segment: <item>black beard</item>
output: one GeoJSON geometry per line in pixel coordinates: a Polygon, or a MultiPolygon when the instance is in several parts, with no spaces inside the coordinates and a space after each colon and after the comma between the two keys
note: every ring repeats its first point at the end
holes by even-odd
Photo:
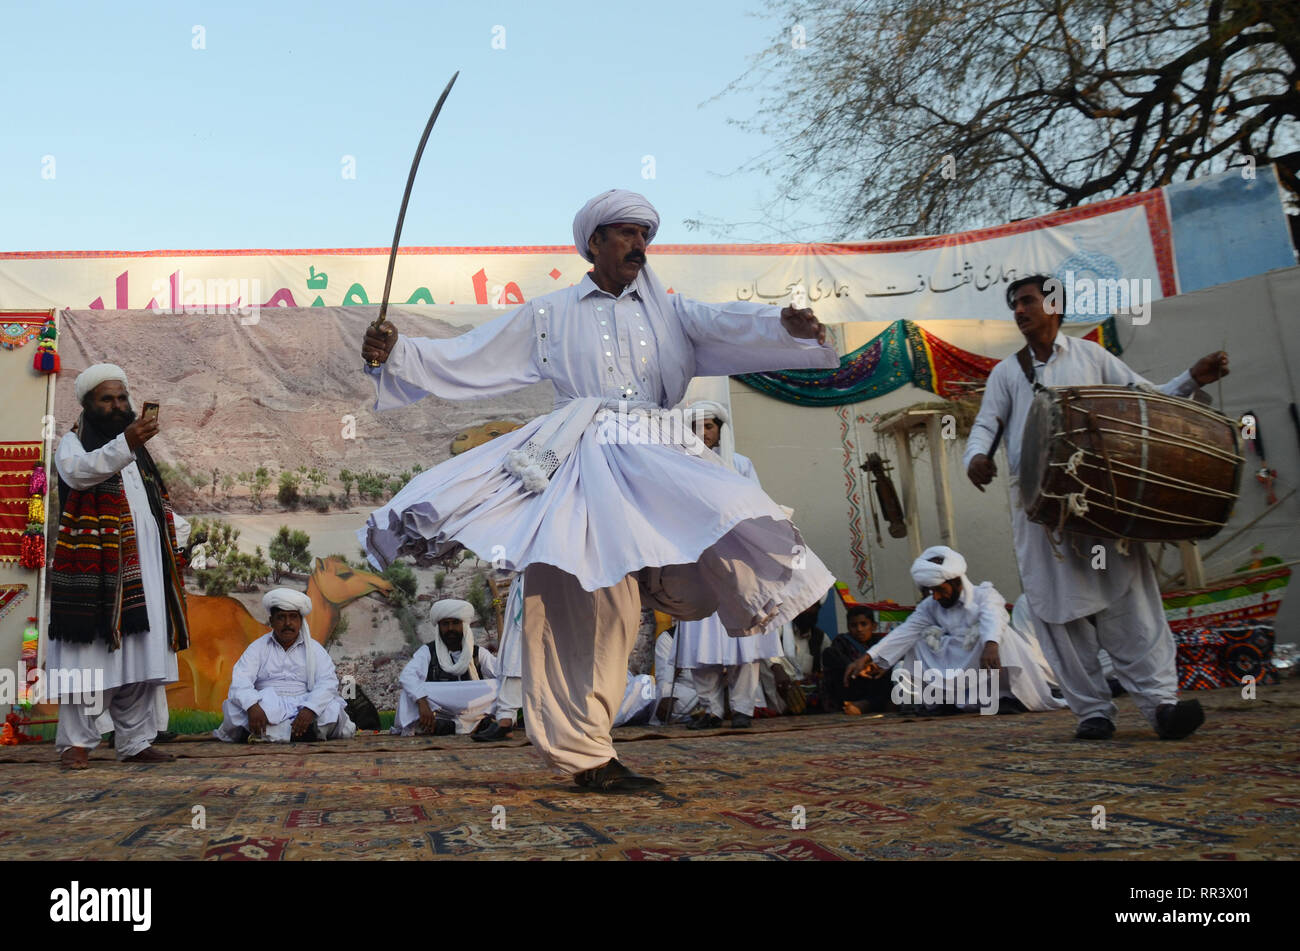
{"type": "Polygon", "coordinates": [[[100,432],[109,437],[115,437],[123,432],[137,417],[133,410],[129,409],[123,412],[111,411],[105,414],[97,410],[91,411],[91,422],[100,432]]]}

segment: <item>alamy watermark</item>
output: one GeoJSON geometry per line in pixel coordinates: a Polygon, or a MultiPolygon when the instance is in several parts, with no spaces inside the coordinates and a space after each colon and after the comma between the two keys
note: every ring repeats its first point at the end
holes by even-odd
{"type": "Polygon", "coordinates": [[[619,401],[617,410],[602,409],[595,414],[594,421],[598,426],[596,437],[599,444],[642,445],[680,445],[693,455],[700,455],[707,447],[692,427],[689,413],[681,409],[657,409],[629,408],[628,401],[619,401]]]}
{"type": "Polygon", "coordinates": [[[61,703],[84,704],[87,708],[86,712],[95,717],[104,710],[104,672],[102,668],[29,668],[21,660],[16,668],[0,667],[0,706],[18,704],[23,702],[56,704],[61,703]]]}
{"type": "Polygon", "coordinates": [[[1050,278],[1044,283],[1045,298],[1055,313],[1063,314],[1065,318],[1084,317],[1132,316],[1133,325],[1142,326],[1150,322],[1150,308],[1153,301],[1152,281],[1146,278],[1140,279],[1075,277],[1075,271],[1066,270],[1062,278],[1050,278]]]}
{"type": "Polygon", "coordinates": [[[156,315],[215,314],[236,314],[241,316],[241,325],[255,325],[260,319],[262,289],[260,278],[185,280],[179,268],[172,276],[153,281],[153,304],[151,311],[156,315]]]}
{"type": "Polygon", "coordinates": [[[938,706],[942,704],[964,707],[978,707],[980,715],[992,715],[998,713],[1000,698],[1000,671],[995,669],[975,668],[942,669],[926,666],[917,659],[909,670],[901,665],[894,667],[890,674],[892,682],[891,699],[896,706],[911,705],[938,706]]]}

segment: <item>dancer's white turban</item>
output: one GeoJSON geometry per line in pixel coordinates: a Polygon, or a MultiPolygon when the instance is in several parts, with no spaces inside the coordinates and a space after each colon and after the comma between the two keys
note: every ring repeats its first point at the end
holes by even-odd
{"type": "Polygon", "coordinates": [[[593,260],[587,244],[597,227],[617,223],[631,223],[648,227],[647,245],[654,240],[660,221],[658,213],[644,196],[624,189],[612,189],[591,199],[576,214],[573,224],[573,235],[577,252],[589,262],[593,260]]]}
{"type": "Polygon", "coordinates": [[[914,582],[921,588],[934,588],[949,580],[965,577],[967,569],[966,561],[957,551],[945,546],[934,546],[925,550],[911,566],[911,575],[914,582]],[[941,559],[936,563],[933,559],[941,559]]]}
{"type": "Polygon", "coordinates": [[[76,400],[81,404],[86,396],[102,383],[114,380],[120,381],[124,387],[128,386],[126,372],[116,365],[107,363],[101,363],[90,366],[76,377],[74,385],[76,400]]]}

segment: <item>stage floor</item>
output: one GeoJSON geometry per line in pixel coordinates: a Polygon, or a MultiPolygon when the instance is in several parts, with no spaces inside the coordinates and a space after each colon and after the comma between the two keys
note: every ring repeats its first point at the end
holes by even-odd
{"type": "Polygon", "coordinates": [[[266,861],[314,859],[687,859],[838,860],[893,858],[1282,859],[1300,854],[1300,680],[1292,679],[1248,701],[1229,689],[1194,693],[1207,708],[1207,724],[1187,741],[1156,740],[1127,697],[1120,700],[1120,730],[1112,742],[1075,742],[1070,713],[932,718],[813,716],[756,721],[753,730],[707,733],[630,727],[616,732],[622,761],[667,783],[659,793],[615,796],[585,793],[548,774],[523,742],[483,746],[464,737],[407,739],[375,735],[309,746],[233,746],[189,737],[163,747],[179,757],[171,764],[126,766],[101,747],[84,773],[60,772],[50,743],[0,749],[1,846],[7,859],[204,859],[266,861]]]}

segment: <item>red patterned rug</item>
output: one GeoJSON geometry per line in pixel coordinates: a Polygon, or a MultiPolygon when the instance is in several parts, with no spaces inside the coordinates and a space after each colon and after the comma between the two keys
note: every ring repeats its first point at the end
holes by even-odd
{"type": "Polygon", "coordinates": [[[1124,697],[1119,732],[1110,743],[1073,741],[1073,717],[1067,713],[933,718],[815,716],[758,721],[752,730],[704,734],[641,728],[618,731],[624,761],[666,782],[661,792],[608,797],[580,791],[546,773],[523,743],[485,748],[464,737],[407,739],[376,735],[320,745],[231,747],[206,739],[184,739],[166,747],[180,758],[170,765],[123,765],[101,747],[86,773],[61,773],[49,744],[0,749],[1,844],[8,859],[192,859],[264,861],[336,858],[449,858],[804,861],[895,858],[1292,859],[1300,846],[1300,739],[1296,729],[1300,682],[1293,679],[1244,701],[1237,690],[1198,691],[1209,718],[1197,735],[1181,742],[1159,742],[1124,697]]]}

